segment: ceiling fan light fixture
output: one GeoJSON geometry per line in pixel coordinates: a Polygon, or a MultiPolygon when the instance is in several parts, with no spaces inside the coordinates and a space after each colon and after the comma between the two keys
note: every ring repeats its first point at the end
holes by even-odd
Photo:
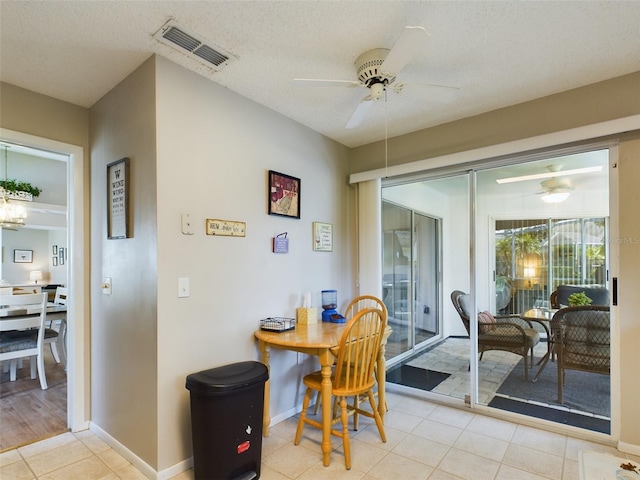
{"type": "Polygon", "coordinates": [[[555,204],[563,202],[570,196],[570,192],[564,191],[551,191],[546,193],[541,196],[542,201],[549,204],[555,204]]]}

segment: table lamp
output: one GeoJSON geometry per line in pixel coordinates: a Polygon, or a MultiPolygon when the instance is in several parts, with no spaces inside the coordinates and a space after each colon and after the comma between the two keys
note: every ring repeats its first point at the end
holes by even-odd
{"type": "Polygon", "coordinates": [[[524,277],[528,279],[528,285],[530,289],[532,286],[532,278],[535,277],[535,268],[531,267],[527,268],[524,268],[524,277]]]}
{"type": "Polygon", "coordinates": [[[42,271],[41,271],[35,270],[37,271],[31,271],[30,274],[30,280],[33,280],[36,285],[38,282],[38,280],[42,280],[43,279],[43,275],[42,271]]]}

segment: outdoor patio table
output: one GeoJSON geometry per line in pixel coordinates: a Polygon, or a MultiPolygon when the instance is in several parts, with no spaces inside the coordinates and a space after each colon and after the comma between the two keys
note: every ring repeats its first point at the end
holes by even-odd
{"type": "Polygon", "coordinates": [[[553,345],[553,341],[550,329],[550,322],[557,310],[556,309],[536,308],[532,308],[522,313],[520,317],[528,321],[533,321],[539,323],[544,328],[547,338],[547,351],[544,356],[540,359],[538,363],[540,366],[537,373],[532,380],[534,384],[537,380],[546,366],[550,357],[554,354],[553,345]]]}

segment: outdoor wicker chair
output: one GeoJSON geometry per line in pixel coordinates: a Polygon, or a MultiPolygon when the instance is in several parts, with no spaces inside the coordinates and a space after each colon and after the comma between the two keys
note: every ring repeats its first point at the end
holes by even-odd
{"type": "Polygon", "coordinates": [[[575,370],[610,375],[610,311],[609,306],[592,305],[562,308],[551,319],[551,328],[555,350],[557,354],[558,402],[563,404],[563,389],[566,379],[565,370],[575,370]]]}
{"type": "MultiPolygon", "coordinates": [[[[538,344],[540,339],[539,332],[533,327],[529,321],[523,319],[516,315],[502,316],[490,316],[491,323],[487,323],[487,312],[483,312],[478,317],[478,349],[481,361],[484,351],[497,350],[512,352],[523,357],[525,381],[528,381],[528,369],[533,366],[533,348],[538,344]],[[531,351],[531,362],[526,361],[531,351]]],[[[470,319],[470,304],[469,295],[456,289],[451,294],[452,301],[466,329],[469,336],[471,336],[470,319]]]]}

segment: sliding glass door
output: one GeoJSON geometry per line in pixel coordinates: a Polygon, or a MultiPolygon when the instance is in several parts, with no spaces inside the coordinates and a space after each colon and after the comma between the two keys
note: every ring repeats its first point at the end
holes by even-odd
{"type": "Polygon", "coordinates": [[[383,275],[382,280],[383,300],[389,312],[389,323],[394,331],[387,344],[386,351],[390,365],[421,349],[431,340],[440,337],[440,290],[439,286],[440,266],[439,254],[440,238],[440,221],[436,219],[407,208],[385,201],[382,207],[383,245],[383,275]]]}
{"type": "MultiPolygon", "coordinates": [[[[391,342],[388,381],[478,404],[608,433],[610,410],[609,377],[599,373],[566,371],[563,401],[559,401],[557,357],[551,332],[552,293],[560,286],[578,289],[594,288],[608,299],[609,149],[534,158],[503,160],[465,172],[457,172],[395,185],[390,180],[383,184],[383,278],[394,336],[391,342]],[[463,292],[466,312],[462,314],[452,303],[453,292],[463,292]],[[510,333],[502,326],[492,325],[493,321],[516,324],[510,333]],[[503,340],[491,340],[499,330],[505,332],[503,340]],[[421,341],[420,333],[434,334],[429,340],[421,341]],[[425,287],[424,282],[435,281],[439,288],[425,287]],[[400,376],[398,364],[410,368],[400,376]],[[405,381],[409,373],[419,380],[405,381]],[[436,295],[435,305],[429,295],[436,295]]],[[[603,332],[599,341],[606,342],[610,333],[603,332]]],[[[608,343],[598,348],[608,351],[608,343]]]]}

